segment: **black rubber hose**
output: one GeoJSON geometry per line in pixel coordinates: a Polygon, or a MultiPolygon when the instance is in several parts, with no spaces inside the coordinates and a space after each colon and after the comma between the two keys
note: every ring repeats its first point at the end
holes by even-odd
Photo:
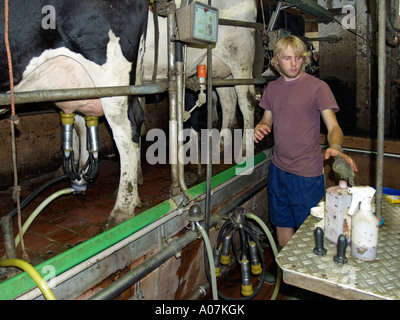
{"type": "Polygon", "coordinates": [[[251,296],[238,298],[232,298],[225,295],[218,291],[218,296],[223,299],[226,300],[249,300],[253,298],[258,294],[262,287],[264,282],[265,276],[266,270],[265,272],[266,267],[265,262],[263,250],[257,238],[253,233],[250,228],[244,225],[241,226],[244,230],[252,239],[256,244],[258,250],[260,254],[260,258],[262,266],[262,274],[260,279],[260,283],[257,288],[253,293],[251,296]]]}
{"type": "MultiPolygon", "coordinates": [[[[45,189],[51,185],[52,185],[68,178],[68,175],[63,175],[58,177],[57,177],[47,182],[38,188],[22,201],[20,205],[21,209],[22,209],[27,205],[40,193],[45,189]]],[[[17,213],[17,208],[12,209],[7,215],[11,216],[9,217],[14,217],[17,213]]],[[[0,227],[1,225],[1,218],[0,220],[0,227]]]]}
{"type": "Polygon", "coordinates": [[[69,157],[63,156],[63,163],[64,173],[67,174],[71,181],[72,180],[80,180],[80,176],[78,172],[76,170],[74,162],[74,151],[72,150],[70,151],[70,155],[69,157]]]}

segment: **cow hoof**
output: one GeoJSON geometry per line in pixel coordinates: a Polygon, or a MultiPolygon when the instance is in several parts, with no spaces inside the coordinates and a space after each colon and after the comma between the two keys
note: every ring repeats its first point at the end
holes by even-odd
{"type": "Polygon", "coordinates": [[[135,215],[129,215],[118,213],[120,214],[116,214],[115,216],[111,214],[110,215],[107,219],[102,229],[102,232],[109,230],[117,226],[133,217],[135,215]]]}
{"type": "Polygon", "coordinates": [[[104,225],[102,229],[102,232],[104,232],[113,228],[117,226],[127,220],[121,221],[121,220],[114,217],[109,217],[104,225]]]}

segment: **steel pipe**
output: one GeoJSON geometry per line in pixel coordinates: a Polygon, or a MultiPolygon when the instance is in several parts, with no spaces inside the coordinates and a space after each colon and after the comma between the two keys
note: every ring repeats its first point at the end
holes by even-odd
{"type": "Polygon", "coordinates": [[[269,80],[274,80],[278,77],[272,76],[274,77],[266,77],[251,79],[213,79],[212,82],[212,86],[224,86],[245,85],[263,85],[269,80]]]}
{"type": "MultiPolygon", "coordinates": [[[[163,82],[158,83],[129,86],[105,87],[84,88],[51,90],[45,90],[21,92],[15,92],[15,104],[20,104],[40,102],[65,101],[74,100],[92,99],[106,97],[132,95],[145,95],[165,92],[168,88],[167,84],[163,82]]],[[[6,106],[11,104],[11,97],[10,93],[2,93],[0,96],[0,106],[6,106]]]]}
{"type": "MultiPolygon", "coordinates": [[[[14,92],[15,104],[38,103],[45,102],[64,101],[75,100],[92,99],[106,97],[130,95],[146,95],[160,93],[164,92],[168,90],[168,83],[163,82],[132,86],[103,87],[87,88],[66,89],[44,90],[21,92],[14,92]]],[[[270,79],[266,78],[258,78],[256,79],[216,79],[212,80],[212,85],[215,86],[252,85],[263,85],[270,79]]],[[[10,93],[0,93],[0,106],[9,106],[11,102],[11,97],[10,93]]]]}
{"type": "Polygon", "coordinates": [[[4,242],[4,247],[7,259],[13,259],[17,258],[16,248],[14,238],[14,231],[13,227],[12,218],[10,215],[6,215],[1,219],[2,223],[2,227],[4,242]]]}
{"type": "Polygon", "coordinates": [[[382,193],[383,177],[384,145],[384,124],[385,102],[386,80],[386,46],[385,42],[386,36],[386,28],[385,24],[386,16],[386,1],[378,1],[378,112],[377,119],[378,117],[377,130],[377,152],[376,175],[376,216],[379,222],[381,221],[382,215],[382,193]]]}
{"type": "Polygon", "coordinates": [[[264,25],[261,23],[251,22],[245,21],[235,20],[220,18],[218,20],[218,24],[220,25],[229,26],[242,27],[249,28],[253,28],[257,30],[262,30],[264,29],[264,25]]]}
{"type": "Polygon", "coordinates": [[[179,136],[183,133],[184,125],[183,126],[184,101],[184,84],[183,80],[184,76],[183,43],[179,41],[175,41],[175,61],[176,75],[177,109],[177,120],[178,140],[177,144],[178,152],[178,180],[181,191],[185,191],[188,189],[185,182],[184,166],[183,159],[184,161],[183,137],[179,136]]]}
{"type": "Polygon", "coordinates": [[[170,186],[171,195],[174,196],[180,193],[178,165],[177,161],[178,159],[178,139],[177,116],[177,89],[176,80],[175,57],[175,47],[174,43],[175,37],[174,33],[176,25],[175,18],[176,7],[175,2],[169,2],[168,5],[167,24],[168,32],[168,77],[170,86],[168,90],[169,94],[169,150],[171,174],[171,188],[170,186]]]}
{"type": "Polygon", "coordinates": [[[212,138],[210,133],[212,128],[212,87],[213,89],[212,80],[212,48],[211,44],[208,44],[207,49],[207,118],[208,140],[208,158],[206,166],[206,187],[205,210],[205,227],[207,235],[209,234],[210,223],[211,201],[211,188],[212,166],[212,138]]]}
{"type": "MultiPolygon", "coordinates": [[[[137,267],[133,269],[116,280],[108,286],[90,298],[90,300],[110,300],[114,298],[136,283],[148,274],[177,254],[185,247],[198,238],[197,231],[189,230],[177,240],[172,242],[166,247],[145,261],[137,267]]],[[[221,217],[227,214],[244,203],[267,186],[267,179],[263,179],[262,181],[248,190],[248,191],[231,201],[219,211],[210,217],[210,226],[215,225],[221,217]]]]}

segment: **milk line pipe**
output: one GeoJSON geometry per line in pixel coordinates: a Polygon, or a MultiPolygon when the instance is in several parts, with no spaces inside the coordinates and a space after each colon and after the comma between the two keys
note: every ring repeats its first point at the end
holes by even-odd
{"type": "MultiPolygon", "coordinates": [[[[149,258],[137,267],[125,274],[96,294],[92,296],[89,300],[111,300],[144,277],[179,252],[185,247],[198,238],[197,232],[189,230],[177,240],[172,242],[165,248],[149,258]]],[[[268,185],[267,179],[263,179],[262,181],[245,192],[245,193],[234,199],[210,217],[210,226],[214,225],[224,216],[253,197],[268,185]]]]}
{"type": "MultiPolygon", "coordinates": [[[[196,287],[192,296],[187,299],[190,300],[196,300],[201,297],[205,297],[209,288],[210,288],[210,284],[209,282],[205,282],[204,284],[199,285],[196,287]]],[[[220,273],[223,274],[228,270],[236,263],[235,261],[231,261],[231,263],[230,264],[225,266],[226,265],[221,266],[221,270],[220,273]]]]}
{"type": "MultiPolygon", "coordinates": [[[[66,89],[44,90],[20,92],[15,92],[15,103],[19,104],[41,102],[62,101],[75,100],[91,99],[105,97],[132,95],[145,95],[165,92],[167,89],[167,84],[163,82],[159,82],[154,84],[135,85],[127,86],[101,87],[78,88],[72,89],[66,89]]],[[[10,93],[0,93],[0,106],[5,106],[10,104],[10,93]]]]}
{"type": "Polygon", "coordinates": [[[252,28],[262,31],[264,29],[264,25],[261,23],[252,22],[246,21],[236,20],[220,18],[218,20],[218,25],[231,26],[239,27],[252,28]]]}
{"type": "Polygon", "coordinates": [[[122,276],[113,282],[108,286],[93,296],[88,300],[111,300],[129,288],[151,272],[167,261],[178,253],[189,244],[198,238],[198,233],[192,230],[190,230],[176,240],[169,243],[165,248],[153,255],[138,266],[122,276]]]}
{"type": "Polygon", "coordinates": [[[201,297],[205,297],[210,286],[209,282],[206,282],[205,284],[197,286],[194,293],[188,300],[196,300],[201,297]]]}
{"type": "MultiPolygon", "coordinates": [[[[345,151],[348,151],[356,153],[373,154],[377,154],[377,152],[376,151],[368,150],[359,149],[343,147],[342,149],[345,151]]],[[[386,157],[400,158],[400,154],[388,153],[384,153],[382,154],[386,157]]],[[[327,145],[321,145],[322,147],[326,148],[329,146],[327,145]]]]}
{"type": "MultiPolygon", "coordinates": [[[[92,99],[106,97],[133,95],[149,95],[158,93],[162,93],[168,90],[169,86],[163,82],[158,82],[153,84],[147,84],[132,86],[99,87],[91,88],[56,89],[52,90],[43,90],[19,92],[14,92],[15,102],[17,104],[38,103],[43,102],[64,101],[75,100],[92,99]]],[[[266,83],[267,77],[263,78],[249,79],[212,79],[212,85],[215,86],[251,85],[262,85],[266,83]]],[[[11,95],[8,93],[0,93],[0,106],[9,106],[11,101],[11,95]]]]}

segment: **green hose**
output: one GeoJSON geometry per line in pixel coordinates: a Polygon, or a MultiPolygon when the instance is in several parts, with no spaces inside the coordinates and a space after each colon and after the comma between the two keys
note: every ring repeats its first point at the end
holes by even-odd
{"type": "Polygon", "coordinates": [[[213,300],[218,300],[217,282],[216,277],[215,267],[213,253],[211,246],[210,241],[205,231],[198,222],[196,225],[200,231],[203,237],[204,242],[205,244],[208,257],[209,265],[210,265],[211,283],[212,292],[213,300]]]}
{"type": "MultiPolygon", "coordinates": [[[[274,255],[275,259],[278,254],[278,251],[274,240],[271,233],[268,228],[262,220],[257,216],[252,213],[248,212],[247,211],[246,217],[254,220],[260,225],[267,236],[271,245],[274,255]]],[[[274,291],[271,297],[271,300],[275,300],[277,295],[278,294],[281,282],[281,270],[277,264],[277,278],[274,291]]]]}
{"type": "Polygon", "coordinates": [[[30,264],[23,260],[19,259],[9,259],[5,260],[0,260],[0,267],[16,267],[21,269],[25,271],[32,279],[37,285],[47,300],[56,300],[56,299],[53,293],[49,287],[46,282],[34,267],[30,264]]]}
{"type": "MultiPolygon", "coordinates": [[[[66,188],[61,190],[54,193],[44,200],[33,212],[26,221],[22,227],[22,235],[24,235],[31,224],[34,220],[47,205],[51,202],[57,198],[62,195],[71,193],[75,191],[75,189],[71,188],[66,188]]],[[[15,247],[19,246],[20,240],[20,235],[19,232],[15,238],[15,247]]],[[[5,254],[4,256],[0,259],[5,259],[5,254]]]]}

